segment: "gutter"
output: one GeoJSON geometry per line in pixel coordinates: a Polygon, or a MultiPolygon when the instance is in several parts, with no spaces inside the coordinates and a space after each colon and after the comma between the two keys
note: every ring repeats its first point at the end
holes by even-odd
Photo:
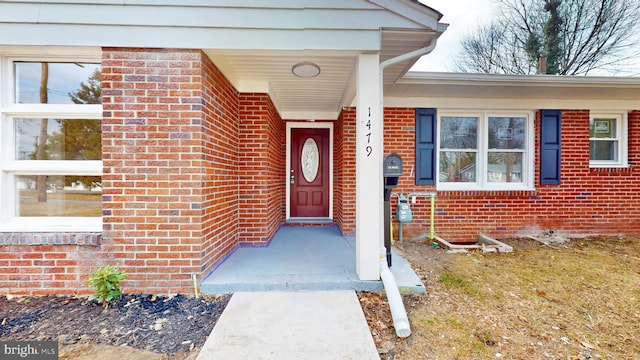
{"type": "Polygon", "coordinates": [[[437,39],[432,39],[428,46],[406,53],[384,61],[380,63],[380,71],[381,76],[385,68],[391,65],[425,55],[429,53],[435,49],[437,43],[437,39]]]}

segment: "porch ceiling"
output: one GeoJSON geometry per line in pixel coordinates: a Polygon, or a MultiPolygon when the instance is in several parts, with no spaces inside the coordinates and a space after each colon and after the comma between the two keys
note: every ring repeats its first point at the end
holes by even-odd
{"type": "Polygon", "coordinates": [[[346,51],[342,52],[300,51],[260,51],[208,50],[206,53],[231,82],[239,92],[246,93],[256,92],[269,94],[283,119],[335,119],[338,109],[351,100],[344,98],[356,67],[357,53],[346,51]],[[321,71],[318,76],[310,78],[301,78],[294,75],[291,70],[294,65],[304,61],[313,62],[319,66],[321,71]]]}
{"type": "MultiPolygon", "coordinates": [[[[245,93],[257,92],[269,94],[283,119],[316,120],[332,120],[337,118],[341,108],[354,105],[358,51],[320,50],[232,50],[207,49],[206,53],[231,82],[238,91],[245,93]],[[313,62],[322,69],[318,76],[310,78],[298,78],[292,72],[292,66],[303,61],[313,62]]],[[[430,31],[418,31],[382,30],[380,62],[426,46],[440,34],[430,31]]],[[[388,67],[384,73],[384,85],[392,84],[403,75],[418,59],[414,58],[388,67]]]]}

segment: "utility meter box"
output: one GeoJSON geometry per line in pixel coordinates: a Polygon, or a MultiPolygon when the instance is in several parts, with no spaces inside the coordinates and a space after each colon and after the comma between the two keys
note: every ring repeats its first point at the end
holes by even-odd
{"type": "Polygon", "coordinates": [[[412,222],[412,211],[409,204],[409,200],[407,196],[398,195],[398,201],[396,214],[397,220],[401,223],[412,222]]]}

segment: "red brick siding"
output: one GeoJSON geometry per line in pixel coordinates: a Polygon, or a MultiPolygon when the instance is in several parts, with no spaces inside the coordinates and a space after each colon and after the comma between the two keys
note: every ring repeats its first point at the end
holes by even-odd
{"type": "Polygon", "coordinates": [[[112,264],[129,273],[122,289],[127,292],[163,293],[192,292],[191,274],[206,275],[240,244],[266,245],[283,221],[285,197],[284,192],[285,159],[284,124],[267,94],[239,94],[209,59],[198,50],[104,48],[102,65],[103,127],[103,235],[95,244],[34,246],[3,240],[0,261],[0,289],[13,293],[91,293],[86,284],[87,276],[101,264],[112,264]]]}
{"type": "Polygon", "coordinates": [[[103,184],[104,238],[112,241],[112,245],[104,248],[113,256],[115,264],[128,273],[125,290],[131,292],[190,292],[190,275],[201,271],[201,258],[204,231],[203,146],[203,113],[202,109],[203,81],[202,53],[198,51],[157,49],[153,50],[106,48],[103,52],[102,77],[104,114],[103,121],[103,161],[104,167],[103,184]]]}
{"type": "Polygon", "coordinates": [[[355,234],[355,224],[356,220],[355,211],[356,202],[355,195],[355,180],[356,166],[355,162],[356,150],[356,113],[355,108],[345,108],[341,113],[335,126],[334,133],[334,221],[340,229],[343,234],[355,234]]]}
{"type": "Polygon", "coordinates": [[[201,268],[202,274],[206,275],[239,245],[239,215],[238,198],[239,192],[238,181],[239,175],[238,170],[239,162],[238,157],[239,131],[238,118],[239,94],[222,74],[206,56],[202,54],[203,98],[203,166],[201,170],[204,174],[203,189],[204,202],[203,207],[203,256],[201,268]]]}
{"type": "Polygon", "coordinates": [[[75,294],[86,295],[90,293],[87,287],[87,280],[91,270],[97,266],[107,255],[97,246],[91,245],[7,245],[0,247],[0,293],[6,293],[16,295],[68,295],[75,294]]]}
{"type": "MultiPolygon", "coordinates": [[[[462,242],[475,240],[479,231],[498,238],[503,238],[551,230],[570,236],[603,235],[640,235],[640,200],[636,194],[640,184],[638,161],[640,157],[640,110],[629,113],[629,157],[632,167],[624,169],[589,169],[589,110],[564,110],[562,117],[562,185],[539,185],[539,117],[535,122],[535,191],[513,192],[506,191],[476,192],[458,191],[441,191],[437,193],[435,226],[437,234],[448,240],[462,242]]],[[[415,110],[406,108],[386,108],[385,113],[385,153],[397,151],[403,158],[404,171],[397,192],[435,192],[435,186],[415,186],[411,172],[415,165],[415,110]]],[[[406,238],[427,234],[429,229],[429,202],[427,198],[419,198],[418,203],[411,205],[414,217],[413,222],[403,225],[406,238]]]]}
{"type": "Polygon", "coordinates": [[[333,149],[334,153],[333,182],[333,216],[334,222],[342,232],[344,227],[343,208],[343,184],[344,154],[343,150],[344,144],[343,130],[344,132],[343,114],[341,113],[338,119],[335,123],[333,149]]]}
{"type": "Polygon", "coordinates": [[[267,94],[241,94],[239,100],[239,183],[239,201],[240,243],[244,245],[266,246],[284,220],[283,212],[285,160],[285,153],[282,138],[284,131],[284,123],[280,118],[272,102],[267,94]]]}

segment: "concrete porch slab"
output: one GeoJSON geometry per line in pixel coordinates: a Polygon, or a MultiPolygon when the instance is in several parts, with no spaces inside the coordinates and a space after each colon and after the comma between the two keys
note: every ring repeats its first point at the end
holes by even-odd
{"type": "MultiPolygon", "coordinates": [[[[201,292],[213,294],[256,291],[299,291],[332,290],[383,291],[382,281],[362,281],[358,279],[355,267],[355,237],[342,235],[336,226],[309,227],[293,226],[283,226],[278,230],[268,247],[240,247],[201,283],[201,292]]],[[[392,270],[402,294],[425,293],[425,287],[405,259],[392,250],[392,270]]]]}
{"type": "Polygon", "coordinates": [[[238,292],[234,294],[200,352],[196,360],[221,359],[345,359],[380,359],[356,294],[351,291],[278,292],[238,292]]]}

